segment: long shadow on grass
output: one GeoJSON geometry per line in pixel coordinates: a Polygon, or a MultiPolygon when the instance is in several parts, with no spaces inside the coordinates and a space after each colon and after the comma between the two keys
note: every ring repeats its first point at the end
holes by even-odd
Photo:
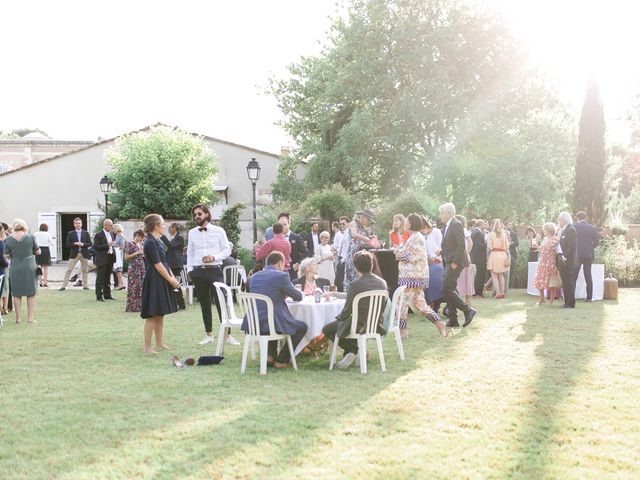
{"type": "Polygon", "coordinates": [[[602,301],[588,304],[578,300],[577,308],[573,309],[562,309],[561,305],[552,307],[546,306],[528,308],[526,312],[527,317],[523,333],[517,340],[523,342],[541,342],[535,351],[539,372],[530,389],[529,414],[521,426],[517,439],[518,455],[515,462],[509,466],[508,477],[519,476],[526,478],[542,478],[551,461],[554,448],[562,443],[561,418],[562,404],[570,394],[579,376],[584,372],[593,356],[597,351],[602,338],[604,307],[602,301]]]}

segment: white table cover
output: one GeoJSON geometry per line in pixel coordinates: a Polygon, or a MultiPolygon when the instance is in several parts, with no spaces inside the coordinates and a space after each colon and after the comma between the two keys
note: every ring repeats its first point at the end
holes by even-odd
{"type": "Polygon", "coordinates": [[[288,304],[290,311],[295,318],[307,324],[308,328],[305,336],[298,345],[295,352],[297,354],[314,338],[322,333],[322,330],[325,325],[335,320],[335,318],[342,310],[345,304],[345,299],[333,299],[329,301],[322,299],[320,303],[316,303],[313,296],[305,296],[301,302],[292,302],[288,304]]]}
{"type": "MultiPolygon", "coordinates": [[[[604,264],[592,264],[593,295],[592,300],[602,300],[604,295],[604,264]]],[[[528,270],[527,293],[531,295],[539,295],[539,292],[533,285],[535,274],[537,268],[538,262],[528,262],[528,270]]],[[[581,299],[586,298],[586,282],[581,268],[576,284],[575,293],[575,297],[581,299]]]]}

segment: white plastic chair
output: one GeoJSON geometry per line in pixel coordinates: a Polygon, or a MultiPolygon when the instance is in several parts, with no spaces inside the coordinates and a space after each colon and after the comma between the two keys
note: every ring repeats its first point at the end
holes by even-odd
{"type": "Polygon", "coordinates": [[[182,273],[182,286],[187,290],[188,296],[188,303],[193,306],[193,299],[194,285],[190,282],[189,278],[189,274],[187,266],[183,266],[182,273]]]}
{"type": "MultiPolygon", "coordinates": [[[[220,308],[222,317],[218,335],[216,351],[215,355],[220,356],[223,354],[225,335],[225,328],[233,328],[240,329],[242,325],[243,319],[237,317],[234,306],[232,292],[229,286],[221,282],[214,282],[213,284],[216,290],[217,296],[220,303],[220,308]]],[[[251,354],[252,360],[255,360],[255,352],[254,343],[251,341],[251,354]]]]}
{"type": "Polygon", "coordinates": [[[400,356],[401,361],[405,360],[404,352],[399,324],[404,300],[404,296],[403,296],[406,286],[402,285],[396,289],[392,298],[391,311],[391,322],[387,334],[394,333],[396,342],[400,356]]]}
{"type": "MultiPolygon", "coordinates": [[[[0,275],[0,292],[1,292],[4,286],[4,279],[5,275],[0,275]]],[[[1,327],[5,324],[0,311],[0,327],[1,327]]]]}
{"type": "Polygon", "coordinates": [[[239,265],[238,264],[234,265],[226,266],[223,269],[223,279],[224,283],[230,287],[236,294],[240,292],[242,287],[242,283],[240,278],[239,265]]]}
{"type": "Polygon", "coordinates": [[[249,347],[252,342],[258,342],[260,355],[260,375],[266,375],[267,371],[268,341],[286,340],[290,353],[292,366],[297,371],[297,365],[290,335],[275,333],[273,303],[269,297],[264,295],[252,293],[238,293],[238,300],[243,314],[247,316],[249,331],[245,336],[241,368],[241,373],[245,373],[249,347]],[[257,305],[259,301],[265,302],[267,307],[268,334],[264,335],[260,334],[260,323],[257,305]]]}
{"type": "MultiPolygon", "coordinates": [[[[383,300],[388,299],[388,292],[385,290],[374,290],[356,295],[352,304],[352,317],[350,334],[343,338],[353,339],[357,339],[360,361],[360,366],[361,374],[367,374],[366,344],[367,340],[372,339],[376,340],[380,360],[381,370],[386,371],[381,335],[377,331],[378,322],[383,312],[383,300]],[[365,330],[363,334],[356,333],[358,322],[358,305],[360,301],[367,298],[371,299],[365,324],[365,330]]],[[[329,371],[333,369],[336,359],[339,336],[336,332],[330,359],[329,371]]]]}

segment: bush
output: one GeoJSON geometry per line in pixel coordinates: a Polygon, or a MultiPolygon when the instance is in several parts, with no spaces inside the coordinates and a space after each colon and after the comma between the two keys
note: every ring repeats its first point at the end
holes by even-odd
{"type": "Polygon", "coordinates": [[[304,218],[299,219],[301,220],[322,219],[330,222],[335,221],[342,216],[352,217],[356,210],[356,199],[340,185],[336,184],[328,188],[317,191],[310,194],[300,208],[300,212],[304,218]]]}
{"type": "Polygon", "coordinates": [[[623,236],[615,235],[613,237],[603,239],[595,252],[595,262],[604,264],[605,272],[605,276],[611,275],[618,280],[620,287],[636,287],[640,286],[640,247],[635,239],[632,244],[628,244],[623,236]]]}
{"type": "Polygon", "coordinates": [[[412,213],[417,213],[426,215],[434,219],[438,219],[438,202],[427,195],[420,192],[407,191],[386,203],[379,211],[377,216],[378,232],[378,237],[383,239],[385,234],[391,230],[392,226],[393,216],[399,213],[406,216],[412,213]]]}
{"type": "Polygon", "coordinates": [[[237,203],[231,207],[227,208],[223,214],[219,225],[225,230],[228,240],[233,243],[234,251],[236,250],[239,244],[240,232],[239,219],[241,210],[247,206],[241,203],[237,203]]]}
{"type": "Polygon", "coordinates": [[[513,275],[510,281],[514,288],[527,288],[528,272],[528,265],[529,249],[526,241],[524,242],[520,242],[517,251],[518,255],[513,272],[513,275]]]}
{"type": "Polygon", "coordinates": [[[247,273],[253,268],[253,256],[251,250],[242,247],[238,247],[236,252],[236,259],[241,261],[240,262],[244,267],[247,273]]]}

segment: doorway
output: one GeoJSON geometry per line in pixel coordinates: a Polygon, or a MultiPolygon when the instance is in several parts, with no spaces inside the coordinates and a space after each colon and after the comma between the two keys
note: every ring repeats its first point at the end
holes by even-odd
{"type": "Polygon", "coordinates": [[[76,217],[82,219],[83,226],[81,227],[85,230],[87,230],[88,222],[88,213],[60,213],[60,232],[61,258],[66,261],[69,257],[70,249],[65,246],[68,232],[74,230],[73,221],[76,217]]]}

